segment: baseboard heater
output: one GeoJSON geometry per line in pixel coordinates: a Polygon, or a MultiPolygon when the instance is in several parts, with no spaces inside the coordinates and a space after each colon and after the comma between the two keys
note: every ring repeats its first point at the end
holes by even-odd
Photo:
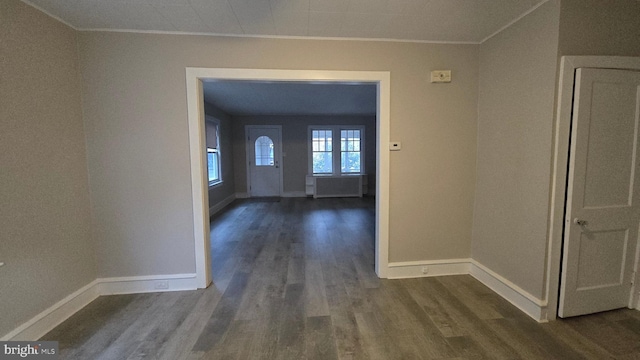
{"type": "Polygon", "coordinates": [[[307,176],[306,181],[306,191],[307,195],[313,195],[314,198],[339,197],[362,197],[366,183],[366,175],[346,175],[344,176],[307,176]]]}

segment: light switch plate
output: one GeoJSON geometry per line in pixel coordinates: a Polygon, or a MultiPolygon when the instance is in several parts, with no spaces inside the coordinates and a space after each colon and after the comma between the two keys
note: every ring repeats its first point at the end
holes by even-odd
{"type": "Polygon", "coordinates": [[[401,142],[391,142],[389,146],[390,151],[397,151],[401,150],[401,142]]]}

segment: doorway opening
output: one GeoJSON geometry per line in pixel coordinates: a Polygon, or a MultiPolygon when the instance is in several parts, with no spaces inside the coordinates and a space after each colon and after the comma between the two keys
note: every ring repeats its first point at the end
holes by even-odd
{"type": "Polygon", "coordinates": [[[377,89],[376,120],[376,147],[375,262],[375,271],[379,278],[386,278],[388,269],[389,235],[389,155],[388,151],[390,127],[390,72],[350,71],[285,70],[187,68],[186,72],[189,137],[190,148],[194,231],[194,244],[197,287],[206,288],[211,282],[211,263],[209,234],[210,229],[207,193],[208,188],[206,158],[204,150],[205,141],[204,118],[203,81],[220,80],[268,81],[273,82],[365,84],[375,85],[377,89]]]}

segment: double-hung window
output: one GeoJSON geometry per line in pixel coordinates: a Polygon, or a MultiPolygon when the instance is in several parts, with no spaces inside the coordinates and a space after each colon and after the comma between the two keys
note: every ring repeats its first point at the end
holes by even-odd
{"type": "Polygon", "coordinates": [[[333,131],[330,129],[311,129],[312,165],[312,170],[313,174],[333,174],[333,131]]]}
{"type": "Polygon", "coordinates": [[[362,156],[361,150],[362,144],[362,131],[359,129],[343,129],[340,131],[341,137],[340,162],[341,168],[341,173],[346,174],[360,174],[362,166],[361,160],[362,156]]]}
{"type": "Polygon", "coordinates": [[[336,176],[354,174],[364,174],[364,126],[309,126],[309,168],[311,174],[316,175],[332,175],[336,176]]]}
{"type": "Polygon", "coordinates": [[[208,117],[205,123],[206,127],[207,164],[208,170],[208,178],[209,186],[213,186],[222,182],[219,139],[219,122],[212,118],[208,117]]]}

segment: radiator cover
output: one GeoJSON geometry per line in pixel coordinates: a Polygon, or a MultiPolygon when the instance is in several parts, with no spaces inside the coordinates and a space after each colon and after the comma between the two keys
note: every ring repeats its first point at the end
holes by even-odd
{"type": "Polygon", "coordinates": [[[312,177],[313,185],[313,198],[334,197],[362,197],[363,193],[363,175],[347,175],[343,176],[316,176],[312,177]]]}

